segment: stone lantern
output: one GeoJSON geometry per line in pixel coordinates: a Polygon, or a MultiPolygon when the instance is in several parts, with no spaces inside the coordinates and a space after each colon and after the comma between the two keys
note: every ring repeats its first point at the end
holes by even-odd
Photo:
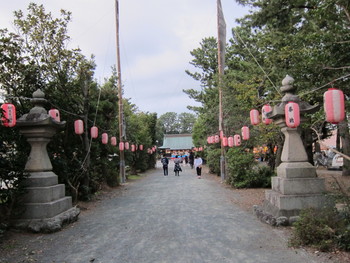
{"type": "Polygon", "coordinates": [[[293,128],[287,127],[285,120],[285,105],[290,102],[294,102],[298,104],[300,109],[301,121],[305,120],[304,113],[312,113],[318,110],[318,105],[312,106],[305,102],[301,101],[299,97],[294,94],[296,88],[293,87],[294,79],[287,75],[282,82],[281,92],[285,94],[280,104],[273,107],[272,111],[266,116],[274,121],[278,125],[285,136],[281,159],[282,163],[277,168],[277,176],[272,178],[272,189],[265,192],[265,200],[262,207],[255,206],[254,209],[257,216],[268,223],[273,225],[277,224],[286,225],[290,224],[299,214],[302,209],[311,208],[319,209],[330,203],[326,198],[325,193],[325,186],[324,179],[317,177],[316,171],[315,167],[308,162],[308,157],[299,133],[299,128],[293,128]]]}
{"type": "Polygon", "coordinates": [[[25,183],[26,191],[24,198],[24,212],[16,222],[17,227],[26,229],[35,232],[52,232],[60,230],[63,224],[76,221],[80,211],[77,207],[72,207],[72,198],[65,195],[65,188],[64,184],[58,184],[58,179],[56,174],[52,172],[52,165],[48,155],[46,147],[57,130],[62,129],[65,125],[64,121],[60,122],[51,117],[43,107],[46,102],[45,95],[41,90],[37,90],[33,94],[32,102],[34,106],[29,113],[22,116],[17,122],[21,134],[26,137],[28,142],[31,146],[31,151],[25,166],[25,172],[30,173],[25,183]]]}

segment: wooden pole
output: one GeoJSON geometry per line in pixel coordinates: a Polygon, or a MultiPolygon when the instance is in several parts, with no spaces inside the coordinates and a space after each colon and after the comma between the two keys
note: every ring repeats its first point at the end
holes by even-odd
{"type": "MultiPolygon", "coordinates": [[[[116,46],[117,64],[118,86],[118,94],[119,122],[119,136],[120,142],[124,142],[123,111],[123,103],[122,90],[121,71],[120,54],[119,33],[119,5],[118,0],[116,0],[115,3],[116,25],[116,46]]],[[[120,179],[121,183],[125,183],[126,182],[125,173],[125,163],[124,150],[120,150],[120,156],[119,154],[120,164],[120,179]]]]}
{"type": "Polygon", "coordinates": [[[218,82],[219,94],[219,130],[221,146],[220,166],[221,180],[224,181],[226,176],[225,175],[225,148],[222,143],[221,135],[223,135],[224,128],[223,119],[223,93],[222,88],[223,84],[222,77],[224,73],[224,67],[225,63],[224,59],[225,49],[226,25],[224,19],[222,10],[221,1],[217,0],[217,20],[218,42],[218,72],[219,78],[218,82]]]}

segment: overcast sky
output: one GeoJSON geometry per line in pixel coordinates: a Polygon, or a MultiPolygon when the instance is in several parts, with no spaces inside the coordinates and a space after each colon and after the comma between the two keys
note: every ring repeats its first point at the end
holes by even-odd
{"type": "MultiPolygon", "coordinates": [[[[216,0],[119,0],[120,24],[120,43],[122,80],[124,88],[124,97],[131,98],[131,102],[137,105],[140,110],[146,112],[156,112],[160,115],[166,112],[189,112],[186,105],[197,105],[181,90],[193,88],[200,90],[200,85],[185,73],[185,69],[194,70],[189,63],[192,58],[189,51],[199,47],[202,39],[211,36],[217,37],[216,6],[216,0]]],[[[115,0],[11,0],[1,1],[0,16],[0,28],[7,28],[12,32],[13,10],[25,10],[30,2],[43,4],[47,12],[51,12],[54,17],[58,17],[61,8],[72,12],[73,21],[68,25],[69,34],[72,39],[69,48],[80,47],[84,55],[88,57],[93,53],[97,66],[95,77],[100,83],[111,74],[111,67],[116,64],[115,23],[115,0]]],[[[234,21],[248,13],[246,9],[236,4],[235,0],[221,0],[227,27],[227,39],[231,38],[231,28],[236,25],[234,21]]]]}

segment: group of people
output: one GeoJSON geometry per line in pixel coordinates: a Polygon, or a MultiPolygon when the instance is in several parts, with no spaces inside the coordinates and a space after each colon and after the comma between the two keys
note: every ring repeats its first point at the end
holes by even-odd
{"type": "MultiPolygon", "coordinates": [[[[190,152],[189,156],[188,157],[188,162],[190,165],[192,170],[194,168],[196,169],[197,177],[199,180],[201,178],[201,174],[203,162],[202,158],[199,156],[198,155],[194,156],[193,152],[190,152]]],[[[174,163],[174,170],[175,176],[179,176],[182,171],[180,164],[182,162],[181,157],[177,156],[175,156],[174,163]]],[[[164,176],[168,176],[168,170],[169,160],[164,154],[161,159],[161,164],[162,162],[163,168],[164,176]]]]}

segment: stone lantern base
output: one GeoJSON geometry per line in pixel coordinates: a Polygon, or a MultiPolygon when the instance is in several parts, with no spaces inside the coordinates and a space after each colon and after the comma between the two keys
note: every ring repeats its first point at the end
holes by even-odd
{"type": "Polygon", "coordinates": [[[24,202],[23,206],[24,210],[22,214],[20,215],[21,219],[16,220],[14,226],[17,228],[28,230],[32,232],[52,232],[59,231],[63,225],[76,221],[80,212],[79,208],[75,207],[72,207],[72,198],[69,196],[65,196],[65,188],[64,184],[58,184],[57,175],[50,171],[46,172],[32,172],[26,181],[26,193],[23,200],[24,202]]]}
{"type": "Polygon", "coordinates": [[[326,192],[324,180],[323,178],[318,178],[316,174],[316,168],[307,162],[292,162],[290,163],[282,163],[277,169],[277,176],[272,178],[272,189],[265,192],[265,200],[262,207],[254,206],[254,213],[263,221],[272,225],[291,225],[298,217],[301,210],[309,208],[321,209],[327,206],[331,206],[332,202],[326,197],[325,192],[326,192]]]}

